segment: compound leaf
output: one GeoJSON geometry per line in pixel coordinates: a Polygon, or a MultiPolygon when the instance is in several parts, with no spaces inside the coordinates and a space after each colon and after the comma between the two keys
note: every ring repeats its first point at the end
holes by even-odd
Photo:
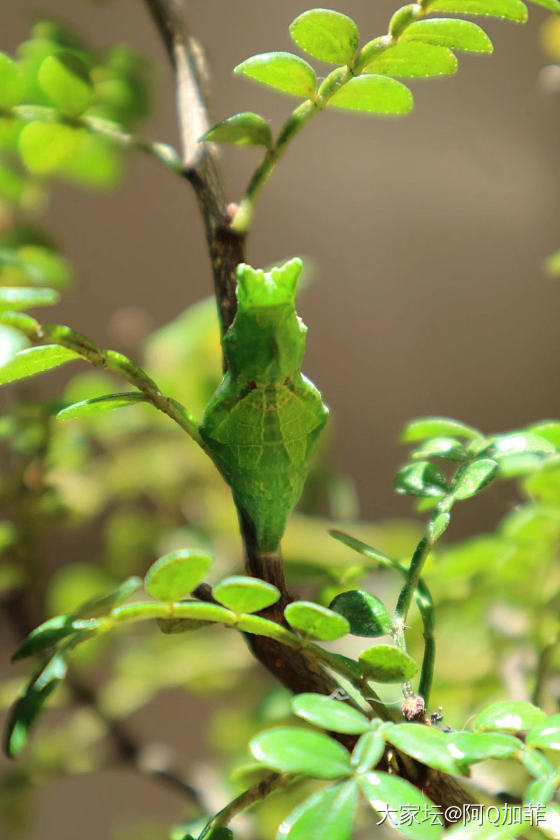
{"type": "Polygon", "coordinates": [[[526,5],[520,0],[435,0],[430,6],[430,12],[444,12],[456,14],[475,15],[480,15],[506,19],[516,22],[523,23],[528,20],[528,13],[526,5]]]}
{"type": "Polygon", "coordinates": [[[326,9],[312,9],[301,14],[290,24],[290,34],[294,42],[303,50],[315,58],[326,62],[340,64],[350,64],[359,44],[359,31],[354,21],[347,16],[338,12],[326,9]]]}
{"type": "Polygon", "coordinates": [[[327,107],[379,115],[403,115],[408,113],[412,110],[413,104],[412,94],[406,86],[396,80],[384,75],[377,75],[367,74],[353,78],[338,89],[328,101],[327,107]]]}
{"type": "Polygon", "coordinates": [[[446,47],[412,40],[400,42],[382,51],[368,62],[361,72],[366,73],[375,73],[404,78],[419,78],[443,75],[451,75],[457,72],[458,66],[457,58],[451,50],[446,47]]]}
{"type": "Polygon", "coordinates": [[[420,41],[424,43],[446,47],[452,49],[477,53],[493,53],[493,46],[491,40],[481,27],[469,21],[450,19],[434,19],[416,21],[406,28],[401,37],[401,41],[420,41]]]}
{"type": "Polygon", "coordinates": [[[245,76],[257,82],[287,94],[306,99],[310,98],[314,95],[317,85],[315,71],[306,61],[291,53],[285,52],[272,52],[253,56],[233,68],[235,74],[245,76]]]}

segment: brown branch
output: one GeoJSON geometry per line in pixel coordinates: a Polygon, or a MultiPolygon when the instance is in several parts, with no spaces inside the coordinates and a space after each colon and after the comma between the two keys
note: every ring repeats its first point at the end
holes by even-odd
{"type": "Polygon", "coordinates": [[[207,98],[208,78],[204,54],[199,44],[191,35],[184,16],[180,0],[144,0],[163,40],[175,73],[177,94],[177,105],[185,176],[194,187],[205,227],[222,330],[223,334],[232,323],[236,309],[236,288],[235,269],[240,262],[244,262],[244,237],[232,231],[229,225],[232,214],[228,209],[221,175],[217,162],[216,152],[212,144],[199,142],[210,126],[207,98]]]}
{"type": "MultiPolygon", "coordinates": [[[[175,74],[185,176],[194,188],[204,220],[223,335],[232,323],[236,311],[235,268],[244,258],[244,237],[232,231],[229,224],[235,209],[227,206],[216,154],[212,144],[198,142],[210,126],[207,97],[208,79],[203,51],[190,32],[185,19],[181,0],[144,0],[162,37],[175,74]]],[[[330,694],[339,686],[332,676],[311,656],[302,652],[297,653],[270,639],[257,636],[248,636],[249,644],[254,655],[274,677],[295,693],[312,692],[330,694]]],[[[283,608],[290,599],[285,583],[283,562],[280,554],[262,555],[257,551],[251,523],[240,513],[240,527],[245,549],[247,573],[276,585],[282,594],[281,600],[263,614],[283,624],[283,608]]],[[[420,764],[407,756],[394,751],[402,776],[427,793],[434,803],[443,806],[472,803],[473,799],[454,779],[420,764]]],[[[206,601],[210,593],[202,588],[197,595],[206,601]]],[[[352,747],[351,739],[346,738],[346,746],[352,747]]]]}

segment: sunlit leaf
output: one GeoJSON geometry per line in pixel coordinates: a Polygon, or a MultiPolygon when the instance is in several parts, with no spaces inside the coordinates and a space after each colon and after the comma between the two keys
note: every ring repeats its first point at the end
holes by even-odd
{"type": "Polygon", "coordinates": [[[145,584],[147,592],[155,599],[165,602],[177,601],[189,594],[202,579],[212,564],[212,558],[204,552],[190,549],[183,549],[163,556],[152,565],[145,576],[145,584]]]}
{"type": "Polygon", "coordinates": [[[399,470],[393,482],[393,486],[397,493],[420,497],[437,498],[443,496],[447,491],[447,481],[441,469],[428,461],[419,461],[411,464],[407,464],[399,470]]]}
{"type": "Polygon", "coordinates": [[[310,98],[314,95],[317,84],[315,72],[309,64],[299,57],[287,52],[273,52],[253,56],[234,68],[234,73],[245,76],[253,80],[287,94],[306,99],[310,98]]]}
{"type": "Polygon", "coordinates": [[[442,829],[443,819],[438,810],[418,789],[408,782],[396,775],[375,771],[360,776],[359,783],[364,794],[381,819],[393,826],[400,835],[413,840],[438,840],[442,835],[442,829]],[[400,816],[406,807],[417,810],[422,816],[422,820],[401,820],[400,816]]]}
{"type": "Polygon", "coordinates": [[[520,0],[435,0],[430,6],[430,12],[444,12],[471,15],[483,15],[506,19],[521,23],[525,22],[528,17],[527,6],[520,0]]]}
{"type": "Polygon", "coordinates": [[[60,366],[70,361],[80,358],[78,354],[72,350],[58,345],[43,345],[22,350],[14,355],[9,361],[0,368],[0,384],[4,384],[31,376],[60,366]]]}
{"type": "Polygon", "coordinates": [[[425,417],[416,419],[409,422],[402,431],[400,438],[403,442],[414,442],[424,440],[428,438],[453,436],[461,438],[474,439],[481,437],[480,432],[474,428],[451,418],[433,416],[435,417],[425,417]]]}
{"type": "Polygon", "coordinates": [[[456,499],[461,500],[469,498],[475,495],[490,483],[496,475],[498,468],[498,463],[492,459],[486,458],[482,458],[461,466],[455,475],[452,489],[453,495],[456,499]]]}
{"type": "Polygon", "coordinates": [[[376,597],[367,592],[358,590],[354,590],[341,593],[334,598],[329,608],[345,617],[350,626],[350,634],[366,637],[373,637],[390,634],[393,628],[393,623],[388,611],[382,602],[376,597]]]}
{"type": "Polygon", "coordinates": [[[19,148],[22,159],[28,170],[36,175],[45,175],[55,172],[59,167],[76,149],[80,141],[80,134],[78,130],[70,126],[62,124],[42,122],[31,122],[24,127],[19,138],[19,148]]]}
{"type": "Polygon", "coordinates": [[[451,732],[447,737],[447,747],[452,756],[460,763],[470,763],[490,759],[504,759],[515,755],[518,751],[523,749],[523,743],[518,739],[502,733],[451,732]]]}
{"type": "Polygon", "coordinates": [[[223,580],[212,588],[212,593],[215,599],[224,606],[239,614],[257,612],[277,602],[280,597],[280,592],[276,587],[257,578],[240,576],[233,576],[223,580]]]}
{"type": "Polygon", "coordinates": [[[40,86],[51,102],[65,114],[72,116],[78,116],[86,110],[93,100],[93,89],[87,67],[75,54],[67,52],[58,52],[58,53],[47,56],[39,67],[37,78],[40,86]]]}
{"type": "Polygon", "coordinates": [[[254,112],[241,112],[225,119],[213,126],[201,139],[206,141],[227,142],[244,146],[261,146],[270,147],[272,143],[272,136],[270,127],[264,118],[254,112]]]}
{"type": "Polygon", "coordinates": [[[448,47],[448,48],[478,53],[493,53],[493,46],[491,40],[480,27],[469,21],[450,19],[439,19],[435,18],[416,21],[406,28],[401,37],[402,41],[417,40],[425,43],[448,47]]]}
{"type": "Polygon", "coordinates": [[[337,613],[313,602],[297,601],[289,604],[286,608],[284,614],[289,625],[307,637],[324,641],[334,640],[347,634],[350,629],[347,620],[337,613]]]}
{"type": "Polygon", "coordinates": [[[115,409],[137,404],[146,400],[144,396],[141,392],[133,392],[129,393],[111,394],[82,401],[69,405],[57,412],[56,416],[60,419],[71,419],[95,416],[115,409]]]}
{"type": "Polygon", "coordinates": [[[385,750],[385,741],[382,735],[374,731],[370,731],[363,734],[359,739],[352,753],[351,759],[351,763],[358,773],[368,772],[375,767],[383,755],[385,750]]]}
{"type": "Polygon", "coordinates": [[[338,89],[328,101],[327,106],[334,108],[378,115],[403,115],[409,113],[413,106],[413,98],[411,92],[406,86],[394,79],[381,75],[364,75],[353,78],[338,89]]]}
{"type": "Polygon", "coordinates": [[[44,288],[18,287],[5,287],[0,286],[0,311],[22,310],[35,307],[53,305],[59,302],[59,295],[55,290],[44,288]]]}
{"type": "Polygon", "coordinates": [[[326,9],[312,9],[301,14],[290,24],[290,34],[295,43],[303,50],[314,57],[325,62],[340,64],[350,64],[359,44],[359,31],[354,21],[347,16],[338,12],[326,9]]]}
{"type": "Polygon", "coordinates": [[[543,722],[531,728],[527,734],[526,741],[528,745],[547,749],[560,750],[560,713],[548,718],[543,722]]]}
{"type": "Polygon", "coordinates": [[[17,64],[8,56],[4,53],[0,53],[0,108],[11,108],[21,102],[24,90],[24,84],[21,71],[17,64]]]}
{"type": "Polygon", "coordinates": [[[520,731],[530,729],[546,721],[546,714],[540,709],[527,701],[505,701],[493,704],[481,712],[474,721],[475,730],[486,730],[493,729],[511,731],[520,731]]]}
{"type": "Polygon", "coordinates": [[[403,723],[388,727],[383,733],[387,740],[399,749],[426,764],[447,773],[461,773],[461,762],[455,759],[449,748],[449,742],[446,735],[439,730],[433,727],[422,726],[414,723],[403,723]]]}
{"type": "Polygon", "coordinates": [[[457,58],[451,50],[444,46],[439,46],[419,41],[403,41],[382,50],[363,67],[362,72],[382,74],[404,78],[418,78],[453,74],[457,71],[458,65],[457,58]]]}
{"type": "Polygon", "coordinates": [[[407,654],[394,646],[384,645],[378,645],[364,650],[359,657],[360,666],[364,674],[371,678],[380,682],[404,682],[412,678],[418,669],[416,662],[407,654]]]}
{"type": "Polygon", "coordinates": [[[360,734],[367,731],[370,727],[370,722],[367,717],[358,710],[351,706],[338,700],[322,695],[311,693],[297,695],[292,702],[292,708],[295,714],[310,723],[330,731],[351,734],[360,734]]]}
{"type": "Polygon", "coordinates": [[[250,748],[253,755],[259,762],[272,769],[284,773],[299,773],[319,779],[333,779],[350,775],[351,771],[349,753],[341,744],[324,734],[297,728],[282,727],[268,730],[257,735],[250,743],[250,748]]]}

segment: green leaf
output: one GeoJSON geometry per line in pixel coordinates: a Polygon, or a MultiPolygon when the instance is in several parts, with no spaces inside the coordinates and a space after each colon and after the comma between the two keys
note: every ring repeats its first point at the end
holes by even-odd
{"type": "Polygon", "coordinates": [[[20,645],[12,656],[12,661],[17,661],[39,652],[43,651],[54,645],[62,639],[76,632],[73,626],[74,617],[67,615],[60,615],[52,618],[46,621],[33,630],[20,645]]]}
{"type": "Polygon", "coordinates": [[[414,723],[404,723],[389,726],[384,729],[384,737],[397,748],[428,765],[443,772],[455,774],[462,772],[461,762],[456,761],[448,747],[447,735],[433,727],[424,726],[414,723]]]}
{"type": "Polygon", "coordinates": [[[435,0],[430,6],[430,12],[444,12],[456,14],[491,16],[511,20],[515,22],[524,23],[528,18],[527,6],[520,0],[435,0]]]}
{"type": "Polygon", "coordinates": [[[395,775],[378,771],[368,773],[360,777],[359,782],[363,793],[373,808],[383,820],[395,828],[400,835],[413,840],[438,840],[442,835],[442,818],[436,807],[416,788],[411,784],[395,775]],[[421,817],[421,821],[399,819],[404,812],[404,806],[415,810],[421,817]]]}
{"type": "Polygon", "coordinates": [[[284,611],[285,618],[291,627],[307,637],[324,641],[329,641],[337,639],[349,633],[350,627],[345,618],[321,605],[305,601],[297,601],[289,604],[284,611]]]}
{"type": "Polygon", "coordinates": [[[430,44],[447,47],[453,49],[477,53],[493,53],[493,47],[492,43],[485,31],[472,22],[452,19],[428,19],[415,22],[406,28],[401,37],[401,41],[408,41],[415,40],[430,44]]]}
{"type": "Polygon", "coordinates": [[[527,734],[526,741],[527,745],[547,749],[560,750],[560,713],[547,718],[544,722],[532,727],[527,734]]]}
{"type": "MultiPolygon", "coordinates": [[[[363,67],[362,73],[374,73],[405,78],[422,78],[445,75],[451,75],[457,72],[458,62],[453,52],[448,48],[418,41],[403,41],[384,49],[363,67]]],[[[383,39],[378,39],[381,44],[383,39]]]]}
{"type": "Polygon", "coordinates": [[[437,498],[442,496],[448,491],[447,482],[444,474],[440,468],[427,461],[419,461],[411,464],[407,464],[398,471],[393,483],[393,487],[397,493],[420,497],[437,498]]]}
{"type": "Polygon", "coordinates": [[[51,693],[64,678],[67,670],[67,665],[61,654],[57,653],[35,673],[12,708],[6,725],[4,747],[8,757],[15,757],[20,754],[27,742],[30,729],[40,714],[46,701],[51,693]]]}
{"type": "Polygon", "coordinates": [[[315,71],[306,61],[295,55],[287,52],[272,52],[252,56],[234,68],[234,73],[245,76],[253,80],[287,94],[306,99],[313,97],[317,86],[315,71]]]}
{"type": "Polygon", "coordinates": [[[351,840],[358,798],[358,784],[354,781],[349,781],[341,784],[329,787],[311,796],[296,808],[283,822],[279,828],[276,840],[351,840]]]}
{"type": "Polygon", "coordinates": [[[320,8],[307,11],[297,17],[290,26],[290,34],[294,42],[303,50],[313,57],[326,62],[338,64],[350,64],[359,45],[359,33],[358,28],[353,20],[347,16],[335,11],[320,8]]]}
{"type": "Polygon", "coordinates": [[[263,146],[270,148],[272,144],[272,135],[269,125],[263,117],[253,112],[241,112],[225,119],[214,125],[200,140],[204,141],[227,142],[243,146],[263,146]]]}
{"type": "Polygon", "coordinates": [[[154,599],[164,602],[170,602],[177,601],[189,594],[203,578],[212,564],[213,560],[207,553],[198,550],[182,549],[165,555],[157,560],[150,568],[145,577],[145,586],[147,591],[154,599]]]}
{"type": "Polygon", "coordinates": [[[519,731],[531,729],[546,720],[546,714],[540,709],[527,701],[506,701],[493,704],[481,712],[474,721],[474,729],[481,731],[495,729],[509,731],[519,731]]]}
{"type": "Polygon", "coordinates": [[[44,345],[25,349],[15,354],[7,363],[0,367],[0,384],[4,384],[31,376],[60,366],[70,361],[80,358],[79,354],[67,348],[56,345],[44,345]]]}
{"type": "Polygon", "coordinates": [[[447,736],[447,745],[450,753],[458,763],[471,763],[488,759],[504,759],[512,756],[524,748],[523,743],[518,739],[505,734],[496,733],[453,732],[447,736]]]}
{"type": "Polygon", "coordinates": [[[59,295],[55,290],[44,288],[16,287],[6,287],[0,287],[0,311],[5,311],[22,310],[39,306],[55,305],[59,300],[59,295]]]}
{"type": "Polygon", "coordinates": [[[282,727],[268,730],[256,736],[250,743],[250,748],[253,755],[259,762],[272,769],[282,773],[298,773],[315,778],[324,779],[333,779],[350,775],[351,771],[348,751],[339,743],[323,734],[297,728],[282,727]]]}
{"type": "Polygon", "coordinates": [[[65,160],[73,154],[80,142],[80,134],[78,130],[63,124],[40,122],[31,122],[24,127],[19,137],[19,151],[25,165],[32,174],[41,176],[55,172],[65,160]]]}
{"type": "Polygon", "coordinates": [[[275,586],[253,577],[233,576],[225,579],[212,588],[212,593],[216,601],[238,614],[257,612],[266,608],[277,602],[280,597],[280,592],[275,586]]]}
{"type": "Polygon", "coordinates": [[[4,53],[0,53],[0,108],[4,108],[8,109],[18,104],[22,101],[24,90],[23,76],[19,67],[11,58],[4,53]]]}
{"type": "Polygon", "coordinates": [[[552,420],[548,420],[534,424],[529,427],[528,431],[544,439],[553,445],[556,449],[560,450],[560,421],[552,420]]]}
{"type": "Polygon", "coordinates": [[[363,734],[359,739],[352,753],[351,762],[357,773],[363,773],[368,772],[374,768],[384,754],[385,746],[385,741],[382,735],[377,732],[370,731],[363,734]]]}
{"type": "Polygon", "coordinates": [[[121,393],[106,395],[82,401],[69,405],[57,412],[57,418],[66,420],[71,419],[95,416],[119,408],[147,401],[142,393],[138,392],[131,392],[129,393],[121,393]]]}
{"type": "Polygon", "coordinates": [[[39,85],[43,91],[60,111],[69,116],[79,116],[88,108],[93,99],[93,89],[86,66],[78,57],[71,53],[59,52],[48,56],[44,59],[39,68],[37,77],[39,85]]]}
{"type": "Polygon", "coordinates": [[[410,457],[416,460],[422,460],[437,457],[452,461],[463,461],[468,457],[466,449],[457,439],[448,437],[435,437],[425,441],[411,453],[410,457]]]}
{"type": "Polygon", "coordinates": [[[364,674],[380,682],[404,682],[412,678],[418,669],[416,662],[407,654],[395,647],[387,645],[378,645],[364,650],[359,657],[359,664],[364,674]]]}
{"type": "Polygon", "coordinates": [[[313,693],[306,693],[296,696],[292,701],[292,709],[295,714],[310,723],[330,731],[351,734],[360,734],[370,730],[370,722],[366,716],[352,706],[327,696],[313,693]]]}
{"type": "Polygon", "coordinates": [[[523,765],[530,775],[538,779],[552,776],[556,770],[551,763],[544,755],[536,749],[530,747],[523,750],[519,753],[519,757],[523,765]]]}
{"type": "Polygon", "coordinates": [[[475,448],[474,454],[489,456],[498,460],[506,456],[521,454],[552,455],[556,453],[556,447],[543,436],[529,432],[522,431],[491,437],[475,448]]]}
{"type": "Polygon", "coordinates": [[[450,418],[433,416],[435,417],[425,417],[416,419],[407,424],[400,436],[400,440],[404,442],[412,442],[424,440],[428,438],[444,436],[455,436],[460,438],[473,439],[481,438],[480,432],[472,427],[450,418]]]}
{"type": "Polygon", "coordinates": [[[327,107],[381,115],[403,115],[408,113],[412,110],[413,104],[412,94],[406,86],[394,79],[381,75],[364,75],[353,78],[337,90],[327,103],[327,107]]]}
{"type": "MultiPolygon", "coordinates": [[[[534,779],[528,786],[524,792],[523,801],[525,805],[533,804],[539,806],[548,804],[555,794],[558,786],[558,780],[555,774],[550,777],[543,777],[534,779]]],[[[539,828],[543,828],[539,819],[539,828]]],[[[549,836],[554,836],[557,840],[558,834],[549,836]]]]}
{"type": "Polygon", "coordinates": [[[350,633],[357,636],[368,637],[375,637],[390,634],[393,628],[393,622],[386,607],[378,598],[364,591],[354,590],[338,594],[330,604],[330,609],[345,617],[350,625],[350,633]]]}
{"type": "Polygon", "coordinates": [[[491,459],[485,458],[471,462],[460,467],[454,477],[452,490],[454,498],[460,500],[469,498],[475,495],[479,492],[493,480],[498,470],[498,463],[491,459]]]}
{"type": "Polygon", "coordinates": [[[547,275],[554,277],[558,277],[560,274],[560,251],[557,251],[546,258],[544,262],[544,269],[547,275]]]}

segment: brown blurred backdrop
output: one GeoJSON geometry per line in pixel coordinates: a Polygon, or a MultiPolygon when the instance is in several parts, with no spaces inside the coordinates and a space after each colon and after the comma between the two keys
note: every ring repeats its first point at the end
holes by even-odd
{"type": "MultiPolygon", "coordinates": [[[[413,83],[416,111],[403,121],[385,121],[335,113],[322,114],[299,136],[264,193],[249,247],[249,259],[258,266],[296,254],[310,255],[316,266],[315,283],[303,298],[299,309],[309,327],[306,372],[319,384],[334,413],[334,458],[356,481],[365,519],[409,514],[410,502],[394,497],[390,481],[403,455],[395,441],[405,420],[426,413],[450,414],[491,432],[560,413],[558,330],[560,284],[543,277],[541,261],[560,245],[560,97],[541,92],[537,77],[546,60],[539,49],[539,28],[547,15],[532,7],[530,24],[484,23],[495,44],[494,57],[461,57],[458,77],[413,83]]],[[[79,285],[60,305],[58,319],[114,345],[110,318],[117,309],[134,305],[147,311],[155,328],[210,291],[208,261],[194,199],[188,186],[143,156],[131,157],[123,185],[112,196],[95,196],[66,187],[57,189],[47,222],[78,270],[79,285]]],[[[255,52],[291,48],[287,26],[306,6],[301,0],[194,0],[188,4],[193,29],[207,49],[212,64],[214,116],[218,119],[249,108],[270,117],[277,127],[291,102],[232,76],[231,67],[255,52]]],[[[155,63],[154,115],[144,134],[176,143],[174,91],[162,49],[141,0],[120,0],[95,4],[74,0],[4,0],[0,8],[1,48],[11,52],[27,35],[34,12],[58,17],[78,28],[98,47],[125,40],[155,63]]],[[[178,815],[177,801],[148,784],[104,777],[88,790],[87,778],[60,783],[56,796],[44,796],[39,823],[27,840],[105,839],[114,812],[178,815]],[[61,830],[58,811],[71,798],[82,804],[61,830]]],[[[334,6],[353,17],[368,38],[384,32],[396,0],[341,0],[334,6]]],[[[507,492],[459,514],[459,530],[486,527],[503,514],[515,495],[507,492]]],[[[238,199],[258,153],[234,148],[223,154],[230,198],[238,199]]],[[[185,744],[196,751],[190,719],[185,744]]],[[[159,726],[166,735],[165,697],[159,726]]]]}

